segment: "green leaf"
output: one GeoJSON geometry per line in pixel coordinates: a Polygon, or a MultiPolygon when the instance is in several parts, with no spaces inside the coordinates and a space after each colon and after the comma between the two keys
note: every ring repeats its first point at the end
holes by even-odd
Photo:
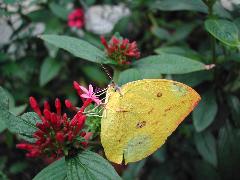
{"type": "Polygon", "coordinates": [[[0,171],[1,171],[5,168],[7,161],[7,156],[0,156],[0,171]]]}
{"type": "MultiPolygon", "coordinates": [[[[10,60],[11,58],[6,54],[2,52],[0,52],[0,63],[6,62],[10,60]]],[[[0,8],[0,10],[1,10],[1,9],[0,8]]],[[[1,15],[1,14],[0,13],[0,15],[1,15]]]]}
{"type": "Polygon", "coordinates": [[[173,78],[175,80],[181,82],[190,86],[190,87],[194,87],[206,81],[210,81],[213,80],[213,73],[210,71],[196,71],[198,72],[187,73],[189,74],[174,75],[173,78]]]}
{"type": "Polygon", "coordinates": [[[145,68],[141,69],[132,68],[125,70],[120,73],[117,82],[119,86],[123,86],[122,85],[132,81],[143,79],[150,79],[161,78],[161,75],[157,69],[149,69],[145,68]]]}
{"type": "Polygon", "coordinates": [[[9,110],[14,107],[15,107],[15,100],[13,96],[8,90],[4,89],[5,92],[8,97],[8,108],[7,109],[9,110]]]}
{"type": "Polygon", "coordinates": [[[195,142],[197,149],[199,153],[203,158],[205,160],[211,164],[215,167],[217,166],[217,157],[216,146],[216,142],[214,136],[209,132],[205,132],[201,133],[196,133],[195,136],[195,142]]]}
{"type": "Polygon", "coordinates": [[[0,133],[4,131],[7,127],[6,122],[6,118],[8,117],[7,115],[9,107],[9,99],[7,91],[5,91],[0,85],[0,133]]]}
{"type": "Polygon", "coordinates": [[[234,24],[238,27],[238,30],[240,30],[240,17],[239,17],[234,20],[234,24]]]}
{"type": "Polygon", "coordinates": [[[18,115],[22,114],[26,109],[28,105],[27,104],[23,104],[23,105],[16,106],[9,109],[9,111],[13,114],[17,116],[18,115]]]}
{"type": "Polygon", "coordinates": [[[218,150],[218,157],[219,155],[218,162],[219,160],[218,165],[219,171],[221,174],[221,178],[224,179],[239,179],[239,172],[240,152],[240,146],[239,141],[240,143],[240,138],[239,129],[233,129],[228,123],[224,126],[226,127],[221,128],[219,133],[218,150]]]}
{"type": "Polygon", "coordinates": [[[119,77],[118,82],[117,82],[119,86],[121,86],[126,83],[137,80],[142,79],[141,75],[137,69],[131,68],[132,69],[128,69],[120,73],[119,77]]]}
{"type": "Polygon", "coordinates": [[[54,59],[50,58],[46,58],[43,63],[40,70],[40,79],[39,77],[40,82],[40,86],[44,86],[45,85],[50,81],[57,76],[61,68],[61,63],[58,61],[54,59]]]}
{"type": "Polygon", "coordinates": [[[219,176],[218,171],[214,168],[215,167],[205,161],[199,160],[198,160],[194,162],[194,180],[220,180],[221,178],[219,176]]]}
{"type": "Polygon", "coordinates": [[[16,2],[18,0],[4,0],[4,3],[8,4],[12,4],[16,2]]]}
{"type": "Polygon", "coordinates": [[[36,175],[33,179],[34,180],[65,180],[69,179],[67,177],[67,176],[65,160],[66,159],[62,158],[54,162],[45,168],[36,175]]]}
{"type": "Polygon", "coordinates": [[[169,32],[163,28],[157,27],[155,26],[151,28],[151,32],[160,39],[163,40],[167,40],[171,38],[171,36],[169,32]]]}
{"type": "Polygon", "coordinates": [[[6,173],[5,175],[1,170],[0,173],[0,179],[3,180],[8,180],[6,173]]]}
{"type": "MultiPolygon", "coordinates": [[[[149,176],[149,180],[159,180],[160,177],[160,180],[175,180],[177,179],[176,176],[179,176],[175,174],[173,170],[172,166],[170,166],[170,163],[163,163],[165,164],[160,164],[160,166],[158,166],[152,170],[151,168],[151,174],[149,176]]],[[[170,162],[174,164],[174,169],[176,166],[177,162],[170,162]]]]}
{"type": "Polygon", "coordinates": [[[237,26],[234,23],[227,20],[217,19],[209,19],[205,21],[205,27],[207,31],[217,39],[223,43],[229,46],[236,47],[240,47],[240,44],[238,36],[239,34],[237,26]]]}
{"type": "Polygon", "coordinates": [[[3,109],[8,110],[9,106],[9,100],[7,92],[0,86],[0,108],[3,109]]]}
{"type": "Polygon", "coordinates": [[[207,128],[214,120],[217,113],[218,106],[217,105],[215,94],[211,91],[209,91],[202,95],[202,98],[200,102],[196,108],[193,112],[193,122],[194,126],[198,133],[199,132],[200,132],[207,128]]]}
{"type": "Polygon", "coordinates": [[[231,19],[232,17],[230,13],[223,7],[221,2],[220,1],[216,1],[213,7],[213,10],[216,15],[220,17],[225,18],[231,19]]]}
{"type": "Polygon", "coordinates": [[[180,0],[182,1],[176,0],[161,0],[159,1],[155,1],[157,2],[152,5],[152,8],[156,8],[163,11],[177,11],[182,10],[195,11],[207,13],[207,6],[201,1],[203,0],[180,0]]]}
{"type": "Polygon", "coordinates": [[[197,23],[192,24],[194,23],[190,24],[181,24],[181,26],[177,27],[175,31],[170,37],[169,42],[172,43],[179,41],[181,41],[189,36],[189,35],[193,30],[196,27],[197,23]]]}
{"type": "Polygon", "coordinates": [[[67,170],[67,175],[68,179],[75,180],[83,179],[90,180],[100,180],[104,179],[115,180],[121,179],[109,162],[96,153],[89,151],[85,151],[81,153],[80,153],[75,157],[70,158],[66,158],[67,170]]]}
{"type": "Polygon", "coordinates": [[[0,108],[0,133],[4,131],[7,127],[6,122],[8,117],[7,113],[9,112],[0,108]]]}
{"type": "Polygon", "coordinates": [[[9,172],[12,174],[17,174],[24,171],[28,166],[29,165],[25,162],[19,161],[20,162],[16,162],[10,166],[12,167],[9,168],[9,172]]]}
{"type": "Polygon", "coordinates": [[[85,65],[81,67],[81,69],[88,78],[92,81],[96,83],[101,86],[103,86],[108,83],[108,79],[109,79],[106,74],[102,69],[102,68],[95,66],[89,65],[85,65]]]}
{"type": "Polygon", "coordinates": [[[166,147],[167,146],[163,146],[160,148],[152,155],[153,157],[154,158],[160,162],[163,163],[166,159],[167,152],[166,147]]]}
{"type": "Polygon", "coordinates": [[[104,52],[87,42],[83,40],[67,36],[53,35],[42,35],[40,38],[51,44],[55,45],[56,47],[61,48],[69,52],[75,56],[92,62],[106,64],[110,63],[110,62],[105,56],[104,52]]]}
{"type": "Polygon", "coordinates": [[[86,6],[90,6],[92,5],[97,1],[95,0],[87,0],[84,2],[88,5],[86,6]]]}
{"type": "Polygon", "coordinates": [[[145,159],[143,160],[142,160],[138,162],[128,165],[127,169],[124,171],[123,176],[123,180],[128,180],[139,179],[139,174],[146,162],[146,159],[145,159]]]}
{"type": "Polygon", "coordinates": [[[26,15],[32,22],[44,22],[47,23],[45,22],[50,20],[45,18],[48,17],[50,17],[54,15],[47,9],[41,8],[41,9],[34,11],[31,12],[26,15]]]}
{"type": "Polygon", "coordinates": [[[56,17],[51,14],[52,16],[51,18],[47,19],[46,18],[45,19],[46,15],[44,15],[45,20],[44,22],[46,27],[44,33],[49,34],[59,34],[63,33],[63,27],[61,21],[56,17]]]}
{"type": "Polygon", "coordinates": [[[64,20],[67,20],[69,12],[66,8],[67,7],[64,7],[60,5],[53,2],[51,3],[50,3],[49,7],[53,14],[60,18],[64,20]]]}
{"type": "Polygon", "coordinates": [[[7,122],[6,121],[8,129],[12,132],[21,135],[21,137],[27,141],[32,142],[36,139],[33,138],[33,133],[37,131],[36,123],[41,121],[39,117],[36,113],[32,112],[24,113],[22,116],[18,117],[15,116],[8,112],[7,115],[8,115],[7,122]]]}
{"type": "Polygon", "coordinates": [[[185,55],[187,52],[187,50],[181,47],[176,46],[172,46],[168,47],[169,46],[165,47],[160,47],[154,50],[155,53],[160,54],[165,53],[170,54],[185,55]]]}
{"type": "Polygon", "coordinates": [[[147,57],[139,60],[133,63],[133,66],[137,69],[153,69],[157,70],[160,74],[183,74],[192,72],[196,71],[205,70],[205,65],[202,63],[183,56],[176,55],[172,54],[162,54],[160,55],[156,55],[147,57]]]}
{"type": "Polygon", "coordinates": [[[195,51],[191,49],[186,47],[174,46],[167,46],[165,47],[160,47],[154,50],[155,53],[157,54],[161,54],[165,53],[170,54],[174,54],[184,56],[192,59],[201,60],[201,56],[195,51]]]}
{"type": "Polygon", "coordinates": [[[237,127],[240,127],[240,101],[237,96],[230,95],[232,96],[229,96],[227,100],[228,100],[228,104],[230,108],[231,116],[234,122],[237,127]]]}
{"type": "MultiPolygon", "coordinates": [[[[194,11],[208,14],[208,7],[204,4],[202,0],[157,0],[159,1],[155,1],[155,3],[152,3],[151,8],[154,9],[158,9],[162,11],[194,11]]],[[[229,18],[231,18],[231,15],[221,6],[220,2],[216,2],[213,7],[214,14],[216,14],[220,17],[229,18]]]]}
{"type": "Polygon", "coordinates": [[[141,76],[141,79],[152,79],[161,78],[162,76],[160,72],[156,69],[141,68],[140,68],[136,70],[140,71],[139,72],[141,76]]]}

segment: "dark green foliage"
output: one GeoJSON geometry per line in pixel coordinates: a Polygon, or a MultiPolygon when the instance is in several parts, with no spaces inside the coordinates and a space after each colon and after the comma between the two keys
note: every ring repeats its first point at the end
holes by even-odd
{"type": "Polygon", "coordinates": [[[40,172],[32,179],[36,180],[53,179],[65,180],[67,179],[65,159],[63,158],[60,159],[54,162],[45,168],[40,172]]]}
{"type": "Polygon", "coordinates": [[[99,155],[90,151],[85,151],[74,157],[70,158],[66,158],[67,172],[67,178],[73,180],[77,180],[81,179],[92,180],[92,179],[99,180],[105,179],[112,180],[119,180],[121,179],[115,171],[113,167],[110,165],[108,161],[103,158],[99,155]]]}
{"type": "MultiPolygon", "coordinates": [[[[58,97],[62,100],[66,98],[77,104],[79,99],[72,89],[72,83],[74,79],[84,85],[91,83],[104,89],[110,81],[100,65],[104,64],[119,86],[134,80],[149,78],[161,78],[172,79],[186,84],[192,87],[201,95],[202,99],[195,110],[172,135],[161,148],[151,156],[139,162],[118,168],[119,173],[124,179],[173,180],[191,179],[208,180],[232,180],[239,179],[240,147],[240,44],[239,37],[240,27],[239,8],[235,7],[233,11],[226,10],[221,4],[220,0],[148,0],[124,1],[131,11],[131,15],[120,20],[116,25],[111,33],[105,35],[108,40],[116,31],[125,38],[136,41],[141,52],[140,59],[127,66],[119,66],[107,57],[98,35],[87,32],[85,28],[81,30],[70,29],[67,24],[67,15],[73,10],[68,8],[68,3],[73,3],[75,7],[87,7],[97,4],[118,4],[116,0],[106,0],[98,1],[92,0],[76,1],[70,0],[32,1],[30,6],[35,5],[39,7],[31,12],[25,11],[26,7],[19,0],[4,0],[0,7],[0,15],[8,20],[8,23],[0,26],[8,26],[13,30],[8,41],[2,44],[0,39],[0,175],[0,179],[34,179],[38,180],[53,179],[88,179],[119,179],[119,177],[107,161],[95,153],[87,151],[81,153],[74,157],[62,158],[54,162],[48,166],[36,160],[25,160],[23,153],[15,148],[15,144],[22,140],[34,142],[32,135],[36,130],[35,124],[40,120],[36,114],[31,112],[22,114],[25,110],[32,111],[27,106],[29,96],[34,95],[41,101],[58,97]],[[46,29],[39,34],[34,34],[34,26],[39,23],[43,23],[46,29]],[[18,26],[13,25],[9,17],[16,15],[21,21],[18,26]],[[17,7],[16,11],[11,11],[6,7],[10,5],[17,7]],[[210,64],[216,64],[214,68],[207,70],[210,64]]],[[[99,142],[100,117],[90,117],[86,123],[90,131],[95,133],[94,141],[99,142]]],[[[103,152],[100,146],[99,152],[103,152]]]]}

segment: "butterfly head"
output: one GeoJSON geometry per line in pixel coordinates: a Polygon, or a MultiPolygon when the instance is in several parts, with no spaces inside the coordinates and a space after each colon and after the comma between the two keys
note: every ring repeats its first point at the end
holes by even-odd
{"type": "Polygon", "coordinates": [[[119,92],[119,93],[122,97],[121,88],[113,81],[108,85],[108,89],[109,89],[114,92],[119,92]]]}

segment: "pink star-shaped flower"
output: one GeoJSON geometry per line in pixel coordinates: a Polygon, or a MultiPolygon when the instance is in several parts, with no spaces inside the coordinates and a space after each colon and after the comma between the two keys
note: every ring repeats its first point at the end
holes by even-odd
{"type": "Polygon", "coordinates": [[[89,89],[88,91],[85,87],[81,86],[80,85],[81,90],[85,93],[81,94],[81,97],[87,99],[91,99],[98,105],[102,104],[101,103],[101,99],[100,101],[99,99],[95,94],[93,91],[93,87],[90,83],[89,88],[89,89]]]}

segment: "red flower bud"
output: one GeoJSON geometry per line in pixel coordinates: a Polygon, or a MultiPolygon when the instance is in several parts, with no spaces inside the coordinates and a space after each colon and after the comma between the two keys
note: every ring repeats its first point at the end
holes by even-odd
{"type": "Polygon", "coordinates": [[[85,149],[88,145],[88,143],[86,142],[81,142],[81,144],[85,149]]]}
{"type": "Polygon", "coordinates": [[[75,81],[74,80],[73,85],[74,89],[78,91],[81,91],[80,85],[75,81]]]}
{"type": "Polygon", "coordinates": [[[68,141],[72,142],[70,141],[72,141],[74,136],[73,137],[73,132],[71,130],[68,134],[68,141]]]}
{"type": "Polygon", "coordinates": [[[73,85],[74,89],[76,90],[78,94],[81,98],[83,101],[83,98],[81,96],[83,92],[82,91],[79,84],[75,81],[74,80],[73,85]]]}
{"type": "Polygon", "coordinates": [[[48,102],[49,101],[44,101],[44,111],[46,109],[50,111],[50,106],[48,102]]]}
{"type": "Polygon", "coordinates": [[[35,98],[31,96],[29,99],[30,104],[32,109],[34,109],[38,107],[38,104],[35,98]]]}
{"type": "Polygon", "coordinates": [[[31,96],[29,99],[29,102],[32,109],[40,116],[42,115],[39,107],[37,102],[35,98],[31,96]]]}
{"type": "Polygon", "coordinates": [[[113,36],[111,40],[112,44],[116,46],[118,46],[118,45],[120,41],[114,36],[113,36]]]}
{"type": "Polygon", "coordinates": [[[63,154],[63,151],[60,149],[57,150],[57,155],[59,156],[63,154]]]}
{"type": "Polygon", "coordinates": [[[37,149],[34,149],[32,150],[28,153],[25,155],[30,158],[31,158],[39,156],[41,152],[37,149]]]}
{"type": "Polygon", "coordinates": [[[70,123],[70,126],[75,126],[79,123],[81,123],[81,124],[85,122],[86,117],[83,115],[81,111],[79,111],[73,118],[70,123]]]}
{"type": "Polygon", "coordinates": [[[44,121],[43,124],[45,127],[45,128],[49,128],[50,127],[50,123],[48,121],[44,121]]]}
{"type": "Polygon", "coordinates": [[[36,123],[36,125],[38,128],[39,129],[44,132],[46,131],[46,129],[44,125],[45,124],[40,123],[36,123]]]}
{"type": "Polygon", "coordinates": [[[21,143],[23,144],[18,144],[17,143],[16,148],[24,150],[27,150],[28,148],[27,149],[28,145],[28,144],[21,143]]]}
{"type": "Polygon", "coordinates": [[[131,43],[130,43],[128,39],[119,39],[114,36],[113,35],[109,43],[107,43],[105,39],[101,37],[101,41],[104,46],[105,46],[108,57],[109,57],[120,64],[129,64],[133,59],[134,58],[138,58],[140,57],[140,53],[137,47],[137,43],[135,41],[131,43]]]}
{"type": "Polygon", "coordinates": [[[56,140],[61,143],[63,143],[65,138],[64,139],[64,134],[62,132],[58,132],[56,135],[56,140]]]}
{"type": "Polygon", "coordinates": [[[82,131],[84,132],[81,132],[80,136],[84,137],[86,134],[86,132],[82,131]]]}
{"type": "Polygon", "coordinates": [[[41,131],[37,131],[33,134],[33,138],[34,137],[39,139],[44,138],[44,133],[41,131]]]}
{"type": "Polygon", "coordinates": [[[122,42],[121,46],[120,47],[121,49],[125,49],[126,48],[128,43],[129,43],[129,40],[128,39],[124,39],[122,42]]]}
{"type": "Polygon", "coordinates": [[[57,98],[56,97],[55,104],[56,110],[58,115],[61,115],[61,103],[59,99],[57,98]]]}
{"type": "Polygon", "coordinates": [[[87,106],[91,104],[93,100],[91,99],[87,99],[82,106],[79,111],[80,112],[82,113],[85,109],[87,106]]]}
{"type": "Polygon", "coordinates": [[[70,100],[66,99],[65,102],[65,106],[69,109],[73,111],[78,111],[78,109],[74,106],[72,104],[70,100]]]}
{"type": "Polygon", "coordinates": [[[72,105],[71,101],[67,99],[66,98],[65,103],[66,107],[70,109],[71,109],[72,105]]]}
{"type": "MultiPolygon", "coordinates": [[[[55,157],[61,157],[65,151],[71,151],[72,147],[78,148],[82,145],[78,142],[76,147],[73,143],[79,135],[85,123],[86,117],[83,113],[86,107],[87,107],[92,103],[92,99],[88,98],[83,101],[83,106],[79,109],[73,106],[69,100],[65,100],[66,107],[71,109],[77,112],[74,116],[70,122],[65,112],[62,116],[61,111],[61,103],[58,97],[55,101],[56,113],[50,111],[50,105],[46,100],[44,103],[44,109],[42,113],[36,100],[34,97],[30,97],[29,100],[31,106],[35,112],[37,112],[42,121],[43,122],[37,122],[35,126],[39,129],[32,135],[37,139],[34,143],[30,144],[26,144],[24,143],[16,145],[17,148],[26,150],[29,152],[25,155],[28,157],[36,157],[41,155],[45,155],[55,157]]],[[[79,84],[76,82],[74,82],[74,87],[78,92],[78,94],[83,94],[79,84]]],[[[87,134],[86,132],[82,132],[81,135],[83,137],[87,140],[86,136],[87,134]]],[[[87,142],[83,142],[82,144],[85,148],[87,146],[87,142]]]]}
{"type": "Polygon", "coordinates": [[[104,36],[100,36],[101,43],[105,46],[106,49],[108,49],[108,45],[106,39],[105,40],[104,36]]]}
{"type": "Polygon", "coordinates": [[[44,109],[43,113],[46,119],[49,120],[51,119],[51,113],[48,109],[44,109]]]}
{"type": "Polygon", "coordinates": [[[56,126],[55,125],[57,124],[57,117],[55,113],[51,113],[51,121],[52,125],[56,126]]]}

